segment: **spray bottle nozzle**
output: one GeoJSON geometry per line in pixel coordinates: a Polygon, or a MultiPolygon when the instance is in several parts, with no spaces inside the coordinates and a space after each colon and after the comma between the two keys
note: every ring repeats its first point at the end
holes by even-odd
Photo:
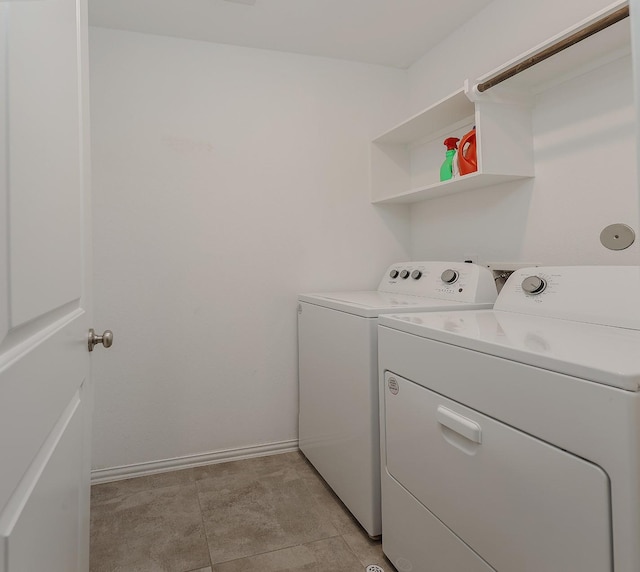
{"type": "Polygon", "coordinates": [[[446,139],[445,138],[444,144],[447,148],[447,150],[456,150],[457,148],[457,143],[459,140],[459,138],[451,137],[446,139]]]}

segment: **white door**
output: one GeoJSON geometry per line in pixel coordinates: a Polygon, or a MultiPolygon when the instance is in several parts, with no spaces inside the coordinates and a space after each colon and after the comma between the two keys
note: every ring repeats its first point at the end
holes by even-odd
{"type": "Polygon", "coordinates": [[[88,570],[88,533],[91,397],[87,335],[90,324],[88,164],[86,0],[0,0],[0,572],[71,572],[88,570]]]}

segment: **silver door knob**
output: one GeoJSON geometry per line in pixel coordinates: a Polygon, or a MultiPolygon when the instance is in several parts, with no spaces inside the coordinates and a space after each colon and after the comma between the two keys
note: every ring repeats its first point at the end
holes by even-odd
{"type": "Polygon", "coordinates": [[[96,334],[93,328],[89,330],[88,343],[88,348],[89,352],[92,352],[96,344],[103,344],[104,347],[107,348],[111,347],[113,343],[113,333],[109,330],[105,330],[102,335],[96,335],[96,334]]]}

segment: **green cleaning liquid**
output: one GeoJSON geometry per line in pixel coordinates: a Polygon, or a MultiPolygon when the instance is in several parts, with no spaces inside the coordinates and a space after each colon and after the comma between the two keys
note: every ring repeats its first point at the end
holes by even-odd
{"type": "Polygon", "coordinates": [[[444,144],[447,148],[445,159],[440,169],[440,181],[445,181],[451,179],[453,175],[453,165],[454,157],[456,153],[458,138],[450,137],[445,140],[444,144]]]}

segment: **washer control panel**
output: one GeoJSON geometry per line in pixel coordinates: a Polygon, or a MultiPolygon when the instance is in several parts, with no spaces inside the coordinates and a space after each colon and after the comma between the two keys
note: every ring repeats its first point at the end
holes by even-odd
{"type": "Polygon", "coordinates": [[[411,262],[397,263],[388,268],[377,290],[392,293],[413,295],[448,300],[457,300],[461,302],[474,302],[493,303],[498,295],[492,273],[487,268],[475,264],[451,262],[411,262]]]}
{"type": "Polygon", "coordinates": [[[524,268],[516,271],[511,275],[502,289],[493,309],[598,324],[640,329],[640,266],[570,266],[568,267],[544,267],[524,268]]]}

